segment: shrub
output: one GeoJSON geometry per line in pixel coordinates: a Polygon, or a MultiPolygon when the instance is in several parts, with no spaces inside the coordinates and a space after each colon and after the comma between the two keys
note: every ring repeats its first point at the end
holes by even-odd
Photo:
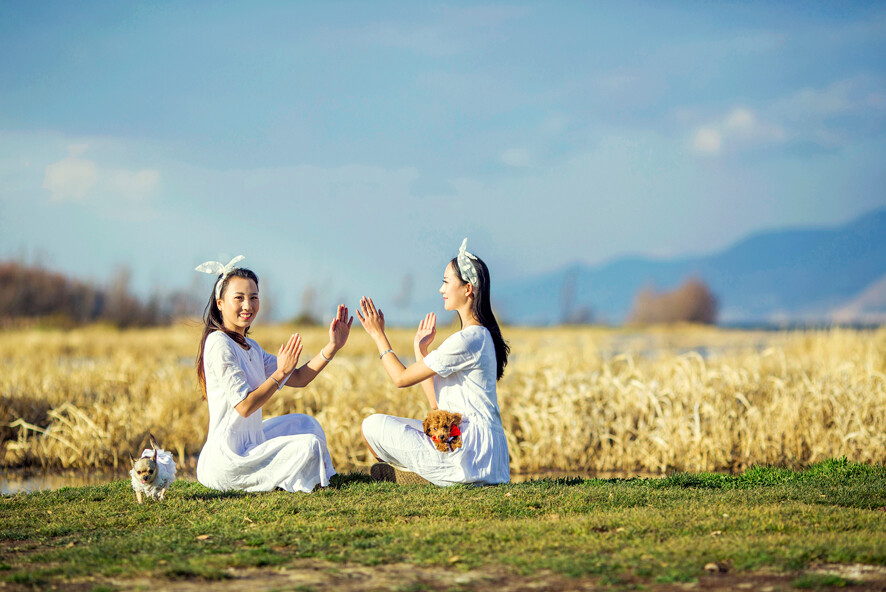
{"type": "Polygon", "coordinates": [[[707,324],[714,324],[716,320],[718,304],[716,298],[702,281],[692,277],[673,291],[656,293],[652,288],[646,288],[640,291],[636,298],[628,320],[632,323],[644,324],[685,322],[707,324]]]}

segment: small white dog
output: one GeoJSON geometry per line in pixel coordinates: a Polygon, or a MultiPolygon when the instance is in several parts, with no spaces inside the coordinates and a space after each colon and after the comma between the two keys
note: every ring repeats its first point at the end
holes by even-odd
{"type": "Polygon", "coordinates": [[[171,453],[160,448],[151,434],[150,439],[151,448],[144,450],[140,458],[134,459],[130,456],[132,467],[130,473],[132,486],[136,494],[138,503],[143,503],[143,498],[145,494],[158,500],[163,500],[167,489],[175,479],[176,467],[171,453]]]}

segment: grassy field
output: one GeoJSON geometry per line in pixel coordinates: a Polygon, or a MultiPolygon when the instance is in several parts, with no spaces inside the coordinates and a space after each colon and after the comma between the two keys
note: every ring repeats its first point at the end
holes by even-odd
{"type": "MultiPolygon", "coordinates": [[[[799,468],[830,457],[875,464],[886,463],[886,329],[871,331],[746,332],[694,327],[643,330],[595,328],[504,329],[513,351],[504,379],[499,384],[499,397],[514,472],[532,472],[550,469],[585,475],[600,471],[735,471],[756,464],[799,468]]],[[[123,332],[98,326],[72,330],[0,331],[0,465],[7,467],[84,468],[122,468],[146,443],[149,431],[175,453],[181,466],[192,464],[204,441],[209,415],[197,389],[193,361],[201,327],[187,324],[166,328],[123,332]]],[[[370,463],[358,431],[363,418],[376,412],[423,418],[427,408],[418,387],[399,391],[390,385],[368,337],[356,326],[347,346],[308,389],[281,391],[264,410],[266,417],[295,411],[316,415],[326,431],[335,466],[340,472],[364,468],[370,463]]],[[[293,327],[257,325],[254,336],[268,350],[274,352],[293,327]]],[[[327,340],[323,329],[302,330],[306,356],[315,353],[327,340]]],[[[394,348],[408,363],[413,331],[396,330],[391,335],[394,348]]],[[[444,328],[438,342],[450,333],[444,328]]]]}
{"type": "Polygon", "coordinates": [[[696,581],[704,589],[884,589],[886,579],[886,468],[841,460],[823,461],[803,471],[757,467],[736,475],[680,473],[657,479],[580,479],[542,480],[486,488],[410,486],[370,482],[359,472],[337,477],[329,488],[312,494],[215,492],[193,482],[176,481],[164,501],[138,505],[127,482],[0,497],[0,585],[4,590],[59,589],[90,590],[206,590],[324,590],[580,590],[603,586],[624,589],[682,589],[696,581]]]}

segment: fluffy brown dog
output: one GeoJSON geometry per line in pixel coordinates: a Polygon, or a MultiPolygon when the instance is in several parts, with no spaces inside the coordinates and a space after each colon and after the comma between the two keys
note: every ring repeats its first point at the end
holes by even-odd
{"type": "Polygon", "coordinates": [[[461,414],[438,409],[429,411],[423,422],[423,427],[424,431],[432,440],[439,451],[448,452],[456,449],[462,447],[461,432],[458,426],[462,419],[461,414]]]}

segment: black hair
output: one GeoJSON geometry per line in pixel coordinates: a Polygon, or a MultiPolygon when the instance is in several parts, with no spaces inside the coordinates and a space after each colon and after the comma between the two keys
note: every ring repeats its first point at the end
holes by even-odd
{"type": "MultiPolygon", "coordinates": [[[[495,350],[497,367],[496,380],[501,380],[508,361],[508,356],[511,349],[502,336],[500,328],[492,309],[490,297],[490,277],[488,268],[481,258],[476,258],[468,258],[477,273],[478,280],[473,292],[472,312],[478,321],[490,332],[495,350]]],[[[452,258],[451,264],[457,277],[463,284],[467,283],[459,268],[457,258],[452,258]]]]}
{"type": "MultiPolygon", "coordinates": [[[[207,337],[215,331],[221,331],[225,333],[243,348],[249,351],[250,347],[243,334],[225,329],[222,314],[217,304],[216,287],[220,281],[222,282],[218,292],[219,298],[223,298],[229,282],[234,277],[242,278],[254,281],[257,288],[259,281],[257,275],[251,270],[244,268],[234,268],[222,281],[222,276],[218,277],[204,311],[204,328],[196,360],[196,368],[198,380],[205,400],[206,396],[206,385],[204,365],[204,350],[207,337]]],[[[244,333],[248,334],[249,326],[244,333]]]]}

